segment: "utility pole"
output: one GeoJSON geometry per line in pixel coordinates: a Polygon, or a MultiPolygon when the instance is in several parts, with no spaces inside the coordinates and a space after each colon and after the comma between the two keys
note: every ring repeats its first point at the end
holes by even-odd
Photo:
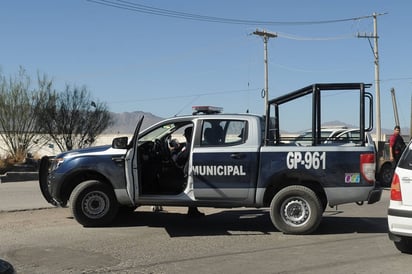
{"type": "Polygon", "coordinates": [[[392,101],[394,114],[395,124],[396,125],[400,126],[399,117],[398,112],[396,99],[395,90],[394,88],[391,88],[390,92],[391,92],[392,101]]]}
{"type": "Polygon", "coordinates": [[[409,138],[412,139],[412,95],[411,97],[411,106],[410,121],[410,127],[409,134],[409,138]]]}
{"type": "Polygon", "coordinates": [[[360,34],[358,34],[358,38],[373,38],[374,40],[374,45],[373,49],[375,69],[375,89],[376,111],[376,137],[378,142],[382,141],[381,126],[381,118],[380,95],[380,87],[379,68],[379,64],[378,43],[378,39],[379,37],[377,31],[377,16],[383,15],[387,13],[378,14],[373,12],[373,19],[374,31],[372,35],[360,34]]]}
{"type": "Polygon", "coordinates": [[[269,38],[276,38],[278,34],[274,33],[271,33],[264,30],[263,31],[257,30],[252,34],[257,35],[263,37],[264,43],[264,62],[265,74],[264,76],[265,80],[264,97],[265,111],[264,113],[266,116],[268,104],[268,78],[268,56],[267,45],[269,38]]]}

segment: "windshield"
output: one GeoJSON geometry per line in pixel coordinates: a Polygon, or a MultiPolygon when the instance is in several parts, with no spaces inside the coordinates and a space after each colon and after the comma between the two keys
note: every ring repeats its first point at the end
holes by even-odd
{"type": "Polygon", "coordinates": [[[176,128],[175,124],[168,124],[160,127],[156,128],[148,133],[141,137],[139,137],[139,142],[151,141],[157,139],[159,139],[167,134],[171,132],[176,128]]]}

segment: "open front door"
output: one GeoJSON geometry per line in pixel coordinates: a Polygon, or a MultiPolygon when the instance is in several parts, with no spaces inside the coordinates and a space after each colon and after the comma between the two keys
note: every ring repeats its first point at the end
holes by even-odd
{"type": "Polygon", "coordinates": [[[140,116],[139,120],[135,129],[133,137],[129,144],[129,149],[126,154],[125,163],[125,168],[127,187],[127,192],[131,201],[134,206],[138,197],[139,189],[139,173],[138,140],[139,131],[143,121],[144,116],[140,116]]]}

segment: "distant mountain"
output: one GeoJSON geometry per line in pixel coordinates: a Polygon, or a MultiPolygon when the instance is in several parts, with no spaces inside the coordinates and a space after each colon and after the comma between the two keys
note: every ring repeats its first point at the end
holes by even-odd
{"type": "MultiPolygon", "coordinates": [[[[142,129],[147,128],[147,127],[164,119],[164,118],[156,116],[151,113],[139,111],[134,111],[136,112],[111,113],[113,120],[113,125],[104,131],[105,134],[119,134],[117,133],[131,134],[133,133],[137,123],[138,119],[141,115],[144,115],[144,120],[142,125],[142,129]]],[[[322,124],[322,127],[342,126],[346,126],[348,128],[355,128],[355,126],[338,121],[330,121],[322,124]]],[[[390,135],[394,131],[391,129],[386,129],[382,128],[381,130],[382,134],[390,135]]],[[[402,134],[409,134],[409,128],[402,128],[402,134]]],[[[372,131],[372,132],[372,133],[376,133],[376,125],[372,131]]]]}
{"type": "Polygon", "coordinates": [[[322,127],[340,127],[355,128],[355,126],[348,124],[345,123],[340,121],[334,120],[336,121],[331,121],[322,123],[322,127]]]}
{"type": "Polygon", "coordinates": [[[117,134],[121,133],[128,134],[132,134],[134,131],[140,116],[144,115],[143,123],[141,129],[147,128],[153,124],[163,120],[163,118],[156,116],[151,113],[139,111],[134,112],[112,113],[111,114],[113,121],[113,125],[108,128],[104,131],[104,134],[117,134]]]}

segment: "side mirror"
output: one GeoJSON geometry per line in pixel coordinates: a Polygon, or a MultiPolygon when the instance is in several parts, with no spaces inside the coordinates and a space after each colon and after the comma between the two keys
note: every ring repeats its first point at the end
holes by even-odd
{"type": "Polygon", "coordinates": [[[128,137],[117,137],[119,138],[114,138],[112,142],[112,148],[119,149],[126,149],[128,144],[128,137]]]}

